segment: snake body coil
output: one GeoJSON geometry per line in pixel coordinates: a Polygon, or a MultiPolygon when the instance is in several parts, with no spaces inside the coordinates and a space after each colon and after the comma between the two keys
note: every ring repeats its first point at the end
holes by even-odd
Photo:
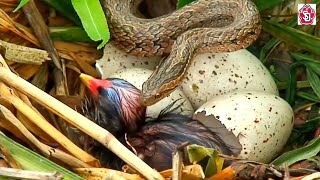
{"type": "Polygon", "coordinates": [[[260,19],[259,13],[254,3],[249,0],[199,0],[167,15],[152,19],[144,19],[136,17],[133,13],[136,1],[132,0],[105,0],[104,4],[112,37],[116,46],[128,53],[139,56],[152,56],[166,54],[170,54],[167,58],[162,60],[153,73],[143,85],[142,92],[143,100],[146,105],[152,105],[168,95],[181,84],[187,70],[192,59],[197,53],[208,52],[229,52],[234,51],[248,47],[258,36],[261,30],[260,19]]]}

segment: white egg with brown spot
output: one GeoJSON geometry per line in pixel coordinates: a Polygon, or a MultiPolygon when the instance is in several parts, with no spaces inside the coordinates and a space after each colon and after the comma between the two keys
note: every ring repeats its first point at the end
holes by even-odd
{"type": "Polygon", "coordinates": [[[275,158],[282,149],[287,141],[293,128],[293,111],[290,105],[283,99],[276,95],[264,92],[251,91],[249,92],[233,92],[225,95],[217,96],[211,99],[196,110],[195,114],[204,112],[206,116],[213,116],[216,118],[200,122],[214,131],[214,121],[218,120],[230,131],[232,131],[234,135],[238,137],[241,145],[242,145],[242,150],[239,157],[254,161],[260,161],[258,162],[268,163],[275,158]]]}
{"type": "Polygon", "coordinates": [[[123,51],[122,51],[116,47],[111,43],[108,43],[104,48],[103,57],[100,59],[96,61],[96,69],[100,72],[101,76],[103,79],[120,70],[130,68],[144,68],[152,70],[159,64],[161,58],[160,56],[148,57],[140,57],[131,55],[123,51]]]}
{"type": "MultiPolygon", "coordinates": [[[[156,118],[163,109],[164,109],[176,101],[176,103],[169,109],[172,109],[180,105],[179,108],[173,111],[190,117],[194,114],[194,110],[190,102],[186,96],[182,91],[180,88],[178,88],[169,95],[155,104],[147,107],[147,116],[150,117],[156,118]]],[[[118,71],[110,75],[109,77],[118,78],[124,79],[132,84],[136,87],[141,90],[142,89],[142,85],[148,78],[152,73],[152,70],[147,69],[143,68],[127,68],[118,71]]]]}
{"type": "Polygon", "coordinates": [[[266,68],[255,56],[245,49],[234,52],[226,53],[206,53],[200,54],[194,57],[188,70],[185,78],[182,83],[181,88],[187,96],[195,109],[197,108],[211,98],[231,92],[240,91],[262,91],[278,95],[278,90],[276,84],[268,70],[266,68]]]}

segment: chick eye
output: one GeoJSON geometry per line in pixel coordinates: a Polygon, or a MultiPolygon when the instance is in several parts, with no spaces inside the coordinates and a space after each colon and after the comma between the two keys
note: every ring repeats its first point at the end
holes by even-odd
{"type": "Polygon", "coordinates": [[[103,90],[104,89],[100,86],[96,88],[98,89],[97,90],[99,94],[101,94],[103,90]]]}

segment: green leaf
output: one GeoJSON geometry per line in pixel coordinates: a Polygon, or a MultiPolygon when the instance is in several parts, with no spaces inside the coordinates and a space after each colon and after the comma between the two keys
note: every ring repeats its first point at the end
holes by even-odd
{"type": "Polygon", "coordinates": [[[196,0],[178,0],[177,5],[177,9],[181,8],[186,5],[191,3],[192,2],[196,0]]]}
{"type": "Polygon", "coordinates": [[[259,10],[260,11],[261,11],[272,8],[277,5],[281,3],[282,2],[284,2],[284,0],[267,0],[269,1],[265,0],[255,0],[255,3],[259,10]]]}
{"type": "Polygon", "coordinates": [[[312,157],[317,155],[320,151],[320,137],[317,137],[306,145],[306,146],[290,151],[283,154],[276,159],[270,164],[272,164],[276,166],[280,166],[286,163],[289,166],[299,161],[311,158],[312,157]]]}
{"type": "Polygon", "coordinates": [[[202,160],[204,158],[208,156],[210,157],[207,164],[205,171],[205,176],[208,177],[209,177],[221,171],[223,167],[224,159],[220,157],[218,151],[212,148],[207,148],[202,146],[196,145],[190,145],[186,147],[188,148],[187,149],[189,160],[192,162],[198,162],[202,160]]]}
{"type": "Polygon", "coordinates": [[[320,61],[319,59],[315,59],[314,56],[304,54],[300,53],[290,53],[290,55],[298,61],[302,61],[305,60],[309,62],[319,63],[320,65],[320,61]]]}
{"type": "Polygon", "coordinates": [[[306,65],[307,63],[307,66],[313,70],[316,74],[320,75],[320,63],[308,62],[303,61],[306,65]]]}
{"type": "MultiPolygon", "coordinates": [[[[215,159],[210,157],[207,164],[205,171],[205,176],[208,177],[209,177],[217,173],[218,172],[216,164],[215,159]]],[[[217,156],[216,154],[215,156],[217,156]]]]}
{"type": "MultiPolygon", "coordinates": [[[[306,121],[308,123],[309,123],[312,122],[310,123],[316,122],[316,123],[318,122],[320,117],[319,116],[320,104],[313,104],[315,105],[311,106],[311,108],[309,112],[308,117],[306,121]]],[[[315,129],[317,128],[319,127],[315,127],[315,129]]]]}
{"type": "Polygon", "coordinates": [[[308,96],[304,93],[300,92],[299,94],[300,98],[302,96],[306,99],[318,102],[318,100],[316,100],[320,98],[320,79],[318,75],[320,75],[320,63],[314,59],[310,56],[305,55],[296,53],[293,53],[292,56],[298,61],[290,66],[289,81],[289,85],[287,88],[286,99],[291,105],[294,103],[294,99],[296,88],[296,68],[302,64],[306,66],[307,77],[311,87],[315,93],[318,97],[319,98],[315,98],[310,95],[308,96]]]}
{"type": "MultiPolygon", "coordinates": [[[[269,54],[271,53],[272,49],[274,49],[280,42],[280,40],[276,38],[275,39],[274,37],[270,39],[261,50],[260,55],[260,57],[259,57],[262,62],[265,62],[269,54]]],[[[293,27],[297,25],[297,17],[295,16],[288,22],[287,26],[293,27]]]]}
{"type": "Polygon", "coordinates": [[[92,42],[92,41],[88,36],[84,30],[83,28],[77,27],[52,27],[50,28],[49,29],[50,33],[50,37],[54,40],[68,41],[71,42],[92,42]]]}
{"type": "MultiPolygon", "coordinates": [[[[302,88],[306,88],[311,87],[309,81],[296,81],[296,88],[298,89],[302,88]]],[[[277,86],[279,90],[282,90],[287,88],[290,83],[284,82],[277,82],[277,86]]]]}
{"type": "Polygon", "coordinates": [[[207,156],[213,154],[215,150],[214,149],[206,148],[202,146],[196,145],[189,145],[188,147],[187,145],[188,156],[190,161],[193,162],[198,162],[200,161],[207,156]]]}
{"type": "Polygon", "coordinates": [[[310,101],[319,102],[320,102],[320,98],[315,94],[313,94],[309,92],[307,92],[299,91],[298,93],[297,91],[297,96],[301,97],[310,101]]]}
{"type": "Polygon", "coordinates": [[[110,38],[110,34],[109,32],[106,18],[99,0],[72,0],[72,3],[77,13],[81,20],[83,26],[88,35],[91,39],[95,41],[99,41],[102,40],[101,44],[97,48],[100,49],[108,42],[110,38]]]}
{"type": "Polygon", "coordinates": [[[320,80],[318,75],[308,66],[307,67],[307,77],[309,81],[312,88],[318,97],[320,97],[320,80]]]}
{"type": "Polygon", "coordinates": [[[260,57],[259,55],[260,60],[264,63],[266,62],[267,58],[268,57],[270,52],[272,52],[272,50],[281,42],[278,39],[274,38],[273,38],[267,42],[263,47],[260,52],[260,57]]]}
{"type": "Polygon", "coordinates": [[[29,0],[20,0],[19,4],[18,5],[13,11],[14,12],[18,11],[18,10],[24,6],[25,4],[29,2],[29,0]]]}
{"type": "Polygon", "coordinates": [[[66,17],[74,23],[79,26],[81,26],[81,21],[78,16],[72,5],[71,0],[41,0],[43,1],[53,8],[66,17]]]}
{"type": "Polygon", "coordinates": [[[205,175],[206,177],[210,177],[215,174],[221,171],[223,167],[224,161],[224,159],[220,157],[219,156],[217,151],[215,151],[214,154],[211,155],[208,161],[205,171],[205,175]]]}
{"type": "Polygon", "coordinates": [[[290,71],[288,79],[289,79],[289,82],[286,89],[286,101],[291,105],[293,105],[295,100],[296,86],[296,68],[302,65],[302,63],[298,62],[294,63],[289,66],[290,71]]]}
{"type": "Polygon", "coordinates": [[[308,66],[316,73],[319,75],[320,75],[320,62],[319,60],[314,58],[313,56],[309,55],[307,55],[299,53],[291,53],[292,57],[295,58],[296,61],[302,62],[308,66]]]}
{"type": "Polygon", "coordinates": [[[2,147],[8,151],[17,162],[21,165],[24,170],[38,171],[47,172],[58,172],[64,176],[64,179],[83,180],[83,178],[72,172],[52,162],[36,153],[21,145],[12,140],[6,136],[0,131],[0,143],[2,147]]]}
{"type": "Polygon", "coordinates": [[[264,30],[272,35],[277,38],[288,43],[289,44],[298,47],[298,48],[307,50],[315,54],[320,54],[320,38],[311,35],[304,32],[288,26],[274,22],[268,20],[264,20],[263,22],[262,20],[262,26],[264,30]]]}

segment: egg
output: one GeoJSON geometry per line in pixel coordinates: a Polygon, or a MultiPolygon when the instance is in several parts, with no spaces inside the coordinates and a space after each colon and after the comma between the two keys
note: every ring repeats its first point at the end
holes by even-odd
{"type": "Polygon", "coordinates": [[[234,92],[219,96],[213,98],[199,107],[196,111],[194,117],[196,117],[198,113],[205,113],[205,116],[212,116],[213,118],[203,120],[197,119],[213,131],[215,131],[215,121],[220,121],[228,130],[233,132],[233,134],[239,138],[239,142],[243,146],[239,157],[253,161],[257,161],[265,163],[269,163],[281,151],[288,139],[293,127],[293,111],[290,105],[284,100],[278,96],[270,93],[254,91],[250,91],[248,92],[234,92]]]}
{"type": "Polygon", "coordinates": [[[101,75],[101,78],[105,79],[106,78],[112,74],[120,70],[124,69],[137,67],[140,68],[144,68],[152,70],[154,70],[157,65],[159,64],[161,56],[147,57],[139,57],[127,54],[127,53],[116,48],[112,43],[107,43],[104,49],[103,56],[102,58],[96,61],[96,68],[101,75]]]}
{"type": "MultiPolygon", "coordinates": [[[[162,110],[169,106],[170,105],[175,102],[175,103],[170,109],[170,110],[178,106],[178,105],[182,105],[179,108],[173,111],[190,117],[194,114],[194,110],[190,102],[186,96],[181,90],[182,89],[178,88],[168,96],[161,100],[155,104],[147,107],[147,111],[146,113],[148,117],[151,117],[156,118],[162,110]]],[[[109,77],[118,78],[124,79],[125,80],[129,82],[141,90],[142,89],[142,85],[148,78],[152,73],[152,70],[150,70],[143,68],[127,68],[118,71],[110,75],[109,77]]]]}
{"type": "Polygon", "coordinates": [[[189,99],[195,109],[197,108],[208,100],[216,96],[222,95],[230,92],[246,90],[247,91],[261,91],[278,95],[278,90],[276,84],[268,70],[265,67],[255,56],[245,49],[228,53],[205,53],[197,55],[192,61],[190,67],[187,71],[187,73],[181,85],[183,91],[189,99]]]}

